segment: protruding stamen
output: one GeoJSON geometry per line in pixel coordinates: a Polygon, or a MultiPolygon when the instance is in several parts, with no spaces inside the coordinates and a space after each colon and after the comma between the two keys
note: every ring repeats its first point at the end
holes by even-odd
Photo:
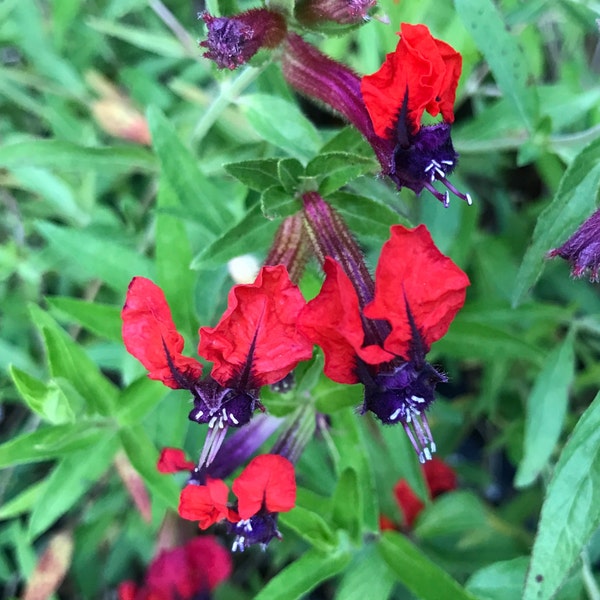
{"type": "Polygon", "coordinates": [[[436,446],[425,414],[421,414],[413,408],[406,413],[406,419],[404,424],[404,428],[418,456],[421,463],[431,460],[433,455],[436,451],[436,446]]]}
{"type": "Polygon", "coordinates": [[[216,423],[217,417],[213,417],[211,420],[212,426],[209,422],[209,428],[207,434],[198,464],[198,469],[208,466],[214,459],[224,440],[227,432],[227,427],[222,425],[223,422],[219,419],[220,426],[215,428],[214,426],[213,419],[216,423]]]}
{"type": "Polygon", "coordinates": [[[446,187],[457,197],[467,202],[470,207],[472,204],[472,200],[469,194],[460,192],[444,175],[437,177],[437,179],[446,187]]]}

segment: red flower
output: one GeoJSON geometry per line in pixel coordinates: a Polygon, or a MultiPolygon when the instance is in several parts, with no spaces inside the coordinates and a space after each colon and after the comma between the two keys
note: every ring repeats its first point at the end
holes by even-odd
{"type": "Polygon", "coordinates": [[[165,474],[174,473],[181,471],[192,471],[196,466],[194,462],[186,460],[184,450],[173,448],[164,448],[161,452],[157,465],[157,470],[161,473],[165,474]]]}
{"type": "Polygon", "coordinates": [[[230,291],[227,310],[215,328],[204,327],[200,329],[200,341],[198,352],[201,356],[214,363],[211,376],[223,386],[253,388],[278,382],[294,369],[300,361],[310,359],[312,355],[312,344],[299,333],[296,326],[297,316],[306,303],[297,286],[290,281],[286,268],[282,265],[262,268],[253,284],[237,285],[230,291]]]}
{"type": "Polygon", "coordinates": [[[222,581],[229,577],[232,567],[229,553],[212,537],[198,537],[187,542],[184,546],[162,551],[148,567],[144,582],[140,587],[130,580],[119,585],[118,594],[119,600],[191,600],[214,589],[222,581]]]}
{"type": "MultiPolygon", "coordinates": [[[[430,498],[434,499],[440,495],[457,488],[456,474],[453,469],[441,460],[435,458],[426,463],[422,467],[426,485],[430,498]]],[[[394,488],[394,494],[404,518],[404,523],[408,528],[412,528],[414,522],[425,506],[421,499],[417,496],[404,478],[398,482],[394,488]]]]}
{"type": "Polygon", "coordinates": [[[189,484],[181,491],[179,513],[181,517],[199,522],[200,528],[204,529],[217,522],[225,519],[229,521],[231,531],[238,534],[233,547],[243,550],[245,546],[257,543],[267,544],[272,538],[280,536],[276,525],[277,513],[290,511],[295,505],[296,495],[296,487],[293,464],[281,455],[261,455],[253,459],[233,483],[232,488],[237,498],[237,509],[229,508],[227,504],[228,489],[224,481],[208,479],[205,486],[189,484]]]}
{"type": "Polygon", "coordinates": [[[143,277],[134,277],[129,286],[125,304],[122,311],[122,336],[128,352],[138,359],[149,372],[148,377],[162,382],[172,389],[187,388],[202,375],[202,366],[197,360],[183,356],[184,339],[177,331],[168,305],[161,289],[151,281],[143,277]]]}
{"type": "Polygon", "coordinates": [[[406,97],[406,117],[413,135],[420,129],[423,112],[427,110],[433,117],[441,113],[445,122],[450,123],[454,121],[453,107],[458,83],[462,67],[462,56],[445,42],[433,38],[428,28],[424,25],[411,25],[403,22],[399,34],[400,40],[394,52],[387,55],[385,61],[380,70],[371,75],[363,76],[361,83],[362,95],[377,136],[391,138],[406,97]]]}
{"type": "Polygon", "coordinates": [[[183,489],[180,496],[179,513],[182,518],[190,520],[198,520],[200,529],[206,529],[217,522],[228,518],[231,520],[235,519],[234,513],[227,507],[228,493],[229,491],[227,486],[222,480],[207,478],[205,485],[188,484],[183,489]]]}
{"type": "Polygon", "coordinates": [[[361,380],[357,370],[357,359],[371,365],[381,365],[397,357],[409,361],[415,333],[410,321],[416,326],[426,353],[432,343],[444,335],[454,317],[464,302],[469,281],[464,272],[438,250],[425,226],[421,225],[412,230],[398,225],[391,227],[391,239],[384,244],[376,271],[374,299],[364,308],[363,315],[369,319],[387,321],[392,329],[379,346],[367,340],[355,288],[338,263],[327,257],[325,263],[326,280],[319,295],[309,303],[300,315],[299,327],[308,338],[323,348],[325,356],[325,374],[338,383],[357,383],[361,380]]]}

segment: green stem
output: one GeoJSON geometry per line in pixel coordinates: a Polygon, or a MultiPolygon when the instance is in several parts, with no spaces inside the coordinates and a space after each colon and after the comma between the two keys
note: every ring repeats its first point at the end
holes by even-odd
{"type": "Polygon", "coordinates": [[[582,578],[585,589],[590,600],[600,600],[600,590],[591,569],[587,552],[587,550],[584,550],[581,555],[582,565],[582,578]]]}

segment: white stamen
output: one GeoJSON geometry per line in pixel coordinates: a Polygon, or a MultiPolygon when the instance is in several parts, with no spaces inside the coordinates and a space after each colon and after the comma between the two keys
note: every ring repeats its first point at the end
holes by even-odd
{"type": "Polygon", "coordinates": [[[201,410],[200,410],[196,413],[195,417],[196,419],[200,419],[203,415],[203,411],[201,410]]]}
{"type": "Polygon", "coordinates": [[[435,170],[438,175],[443,178],[445,177],[445,173],[441,168],[437,167],[436,166],[435,170]]]}
{"type": "Polygon", "coordinates": [[[440,163],[435,160],[432,160],[431,162],[435,167],[439,167],[441,166],[440,163]]]}
{"type": "Polygon", "coordinates": [[[425,456],[427,460],[431,460],[432,458],[431,452],[430,452],[429,448],[425,447],[424,450],[425,456]]]}
{"type": "Polygon", "coordinates": [[[222,410],[222,417],[224,421],[227,421],[227,415],[226,410],[224,407],[222,410]]]}
{"type": "Polygon", "coordinates": [[[434,441],[432,440],[430,444],[432,454],[436,452],[436,445],[434,441]]]}
{"type": "Polygon", "coordinates": [[[222,429],[224,428],[224,423],[222,419],[219,419],[218,424],[219,422],[219,428],[222,429]]]}
{"type": "Polygon", "coordinates": [[[467,193],[466,195],[465,193],[467,205],[470,206],[474,203],[473,202],[471,196],[467,193]]]}
{"type": "Polygon", "coordinates": [[[411,395],[411,399],[413,402],[420,403],[424,403],[425,401],[425,399],[421,397],[418,397],[413,395],[412,397],[411,395]]]}
{"type": "Polygon", "coordinates": [[[401,408],[397,408],[390,416],[390,420],[395,420],[399,416],[401,412],[401,408]]]}
{"type": "Polygon", "coordinates": [[[452,165],[454,164],[452,160],[441,160],[441,163],[444,164],[448,165],[452,165]]]}
{"type": "Polygon", "coordinates": [[[209,423],[209,428],[213,428],[218,419],[218,417],[217,416],[213,416],[209,423]]]}
{"type": "Polygon", "coordinates": [[[432,163],[430,163],[424,170],[425,173],[429,172],[432,168],[433,170],[434,164],[432,163]]]}
{"type": "Polygon", "coordinates": [[[423,464],[426,462],[425,459],[423,452],[420,452],[419,455],[419,461],[422,465],[423,464]]]}
{"type": "Polygon", "coordinates": [[[239,424],[239,422],[233,414],[234,413],[230,413],[229,416],[229,417],[234,424],[237,425],[239,424]]]}
{"type": "Polygon", "coordinates": [[[407,423],[411,423],[412,417],[410,412],[407,412],[406,415],[406,421],[407,423]]]}

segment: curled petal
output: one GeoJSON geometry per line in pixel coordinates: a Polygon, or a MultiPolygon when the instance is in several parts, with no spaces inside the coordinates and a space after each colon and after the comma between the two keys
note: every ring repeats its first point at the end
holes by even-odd
{"type": "Polygon", "coordinates": [[[308,360],[312,355],[312,345],[297,329],[296,324],[299,312],[305,305],[305,301],[296,285],[291,282],[286,269],[283,265],[262,268],[253,284],[233,286],[228,298],[228,308],[215,328],[204,327],[200,329],[199,355],[214,363],[211,375],[221,386],[242,389],[253,389],[280,381],[302,360],[308,360]]]}
{"type": "Polygon", "coordinates": [[[180,496],[179,513],[182,518],[194,521],[199,521],[199,528],[206,529],[216,522],[231,517],[231,512],[227,505],[228,487],[222,480],[207,478],[205,485],[199,485],[189,484],[184,487],[180,496]]]}
{"type": "Polygon", "coordinates": [[[238,512],[241,519],[249,519],[263,508],[270,512],[285,512],[290,510],[294,507],[296,498],[296,484],[293,464],[281,455],[260,455],[252,460],[231,486],[238,499],[238,512]]]}
{"type": "Polygon", "coordinates": [[[127,351],[138,359],[149,372],[148,377],[162,382],[169,387],[175,389],[188,389],[201,376],[202,366],[197,360],[181,355],[185,341],[177,331],[168,305],[162,290],[150,280],[143,277],[135,277],[130,283],[122,313],[122,335],[127,351]]]}
{"type": "Polygon", "coordinates": [[[174,473],[182,471],[192,471],[195,467],[194,462],[186,460],[184,450],[173,448],[164,448],[161,452],[157,465],[157,470],[161,473],[165,474],[174,473]]]}
{"type": "Polygon", "coordinates": [[[354,286],[339,264],[331,258],[326,257],[323,267],[326,277],[322,288],[317,297],[310,301],[300,315],[298,326],[307,338],[322,348],[325,356],[324,372],[331,379],[339,383],[353,384],[360,381],[356,374],[357,356],[369,364],[377,364],[394,359],[393,355],[376,345],[364,346],[364,332],[357,295],[354,286]]]}
{"type": "Polygon", "coordinates": [[[413,135],[420,129],[423,112],[426,111],[433,116],[437,116],[440,112],[447,123],[452,123],[454,119],[453,107],[458,83],[462,67],[462,57],[451,46],[433,37],[426,25],[413,25],[402,23],[400,33],[400,40],[395,51],[387,55],[384,63],[377,73],[363,77],[361,84],[362,95],[376,133],[381,137],[391,137],[405,98],[407,96],[407,106],[406,119],[413,135]]]}
{"type": "Polygon", "coordinates": [[[459,309],[463,306],[466,295],[466,287],[470,284],[467,276],[451,259],[443,255],[436,247],[426,227],[421,225],[411,230],[397,224],[391,228],[391,238],[384,244],[376,271],[374,301],[365,307],[364,314],[370,319],[385,319],[392,325],[392,331],[383,344],[385,349],[407,360],[414,337],[407,310],[409,306],[411,315],[427,350],[431,344],[443,336],[459,309]]]}

